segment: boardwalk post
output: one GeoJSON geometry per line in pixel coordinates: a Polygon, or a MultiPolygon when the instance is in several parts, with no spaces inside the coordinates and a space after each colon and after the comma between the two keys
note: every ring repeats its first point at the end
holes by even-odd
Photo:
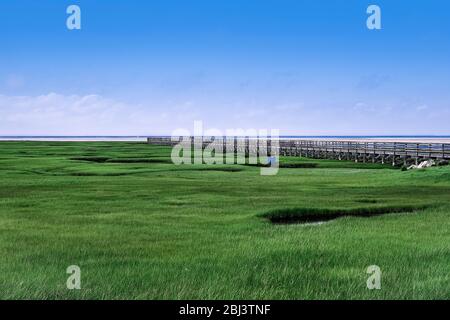
{"type": "Polygon", "coordinates": [[[365,164],[366,160],[367,148],[367,143],[364,143],[364,147],[363,152],[364,153],[363,157],[363,161],[365,164]]]}
{"type": "Polygon", "coordinates": [[[416,154],[415,161],[415,165],[418,165],[419,153],[419,148],[420,146],[417,142],[416,147],[416,154]]]}
{"type": "Polygon", "coordinates": [[[376,149],[375,151],[376,147],[376,143],[375,141],[372,145],[373,150],[372,159],[372,163],[375,163],[376,159],[375,160],[376,154],[376,149]]]}
{"type": "Polygon", "coordinates": [[[397,148],[397,144],[398,143],[394,142],[393,147],[393,153],[392,162],[392,166],[395,166],[396,154],[397,148]]]}
{"type": "Polygon", "coordinates": [[[342,150],[343,146],[344,145],[340,144],[339,149],[339,157],[338,155],[340,161],[341,159],[342,161],[342,150]]]}
{"type": "Polygon", "coordinates": [[[349,160],[350,146],[350,144],[349,146],[350,142],[346,142],[347,146],[346,158],[347,162],[349,160]]]}
{"type": "Polygon", "coordinates": [[[407,145],[405,145],[404,150],[403,161],[403,165],[406,166],[407,164],[407,145]]]}
{"type": "Polygon", "coordinates": [[[407,143],[405,143],[404,148],[404,165],[407,165],[407,162],[409,154],[409,144],[407,143]]]}

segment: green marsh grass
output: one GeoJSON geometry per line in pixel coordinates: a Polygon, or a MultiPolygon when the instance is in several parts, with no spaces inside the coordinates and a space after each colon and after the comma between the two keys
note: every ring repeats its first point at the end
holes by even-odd
{"type": "Polygon", "coordinates": [[[0,299],[396,299],[450,299],[450,168],[446,166],[407,172],[376,164],[297,158],[282,158],[281,163],[316,163],[281,168],[277,176],[260,176],[260,168],[242,165],[174,165],[170,163],[170,148],[137,143],[79,142],[0,142],[0,299]],[[408,213],[378,215],[369,218],[343,217],[319,226],[293,224],[276,226],[260,216],[265,213],[293,208],[313,208],[328,210],[364,208],[369,207],[403,207],[426,208],[408,213]],[[382,272],[382,290],[368,290],[366,268],[375,263],[382,272]],[[66,269],[70,264],[81,267],[81,290],[68,290],[66,269]],[[136,161],[111,161],[97,162],[73,159],[86,157],[108,159],[141,159],[136,161]]]}

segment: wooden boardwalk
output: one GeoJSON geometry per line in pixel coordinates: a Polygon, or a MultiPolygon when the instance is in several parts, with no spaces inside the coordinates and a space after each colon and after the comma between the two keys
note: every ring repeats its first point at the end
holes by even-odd
{"type": "Polygon", "coordinates": [[[334,140],[327,141],[319,140],[280,140],[280,155],[288,155],[301,156],[315,158],[320,158],[344,160],[351,160],[363,162],[370,162],[391,163],[394,165],[416,163],[427,159],[439,160],[450,159],[450,144],[440,143],[419,143],[397,142],[378,142],[374,141],[366,142],[334,140]]]}
{"type": "MultiPolygon", "coordinates": [[[[320,139],[315,140],[307,139],[277,139],[278,145],[272,140],[268,144],[268,153],[274,155],[314,158],[344,160],[350,160],[358,162],[389,163],[393,165],[412,164],[417,164],[422,161],[430,159],[437,160],[450,160],[450,143],[433,142],[381,141],[334,140],[320,139]]],[[[222,144],[224,152],[227,146],[234,145],[234,152],[244,152],[247,154],[258,154],[260,150],[254,139],[229,137],[218,139],[211,141],[197,137],[197,139],[201,139],[203,147],[211,143],[222,144]]],[[[172,142],[170,137],[149,137],[147,143],[157,145],[174,145],[179,142],[172,142]]],[[[190,141],[194,141],[193,136],[190,141]]]]}

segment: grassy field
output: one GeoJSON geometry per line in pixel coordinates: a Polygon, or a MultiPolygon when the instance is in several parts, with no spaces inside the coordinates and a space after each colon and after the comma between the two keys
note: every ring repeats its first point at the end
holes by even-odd
{"type": "Polygon", "coordinates": [[[404,172],[387,166],[312,159],[283,158],[280,163],[315,163],[314,168],[281,168],[277,176],[261,176],[257,167],[238,165],[208,166],[176,166],[170,163],[170,149],[138,143],[114,143],[0,142],[0,299],[242,299],[450,299],[450,166],[404,172]],[[273,224],[263,216],[279,212],[342,212],[378,211],[393,208],[412,208],[409,213],[392,213],[369,217],[346,216],[323,224],[273,224]],[[382,290],[367,290],[368,265],[378,265],[382,272],[382,290]],[[66,268],[70,265],[80,265],[82,290],[68,290],[66,268]]]}

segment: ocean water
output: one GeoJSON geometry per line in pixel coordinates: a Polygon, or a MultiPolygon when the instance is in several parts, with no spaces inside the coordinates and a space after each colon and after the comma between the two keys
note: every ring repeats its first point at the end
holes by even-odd
{"type": "Polygon", "coordinates": [[[68,141],[66,142],[73,141],[79,141],[77,142],[90,141],[94,142],[97,141],[108,141],[133,142],[146,141],[148,136],[0,136],[0,141],[62,141],[60,142],[68,141]]]}
{"type": "MultiPolygon", "coordinates": [[[[152,135],[147,136],[0,136],[0,141],[81,141],[120,141],[124,142],[128,141],[132,142],[135,141],[140,142],[146,141],[147,137],[152,137],[152,135]]],[[[423,141],[436,140],[450,141],[450,135],[391,135],[393,136],[385,135],[363,136],[341,136],[337,135],[333,136],[310,136],[292,135],[290,136],[279,136],[283,139],[311,139],[340,140],[344,139],[351,140],[397,140],[401,141],[406,140],[419,140],[423,141]]]]}

